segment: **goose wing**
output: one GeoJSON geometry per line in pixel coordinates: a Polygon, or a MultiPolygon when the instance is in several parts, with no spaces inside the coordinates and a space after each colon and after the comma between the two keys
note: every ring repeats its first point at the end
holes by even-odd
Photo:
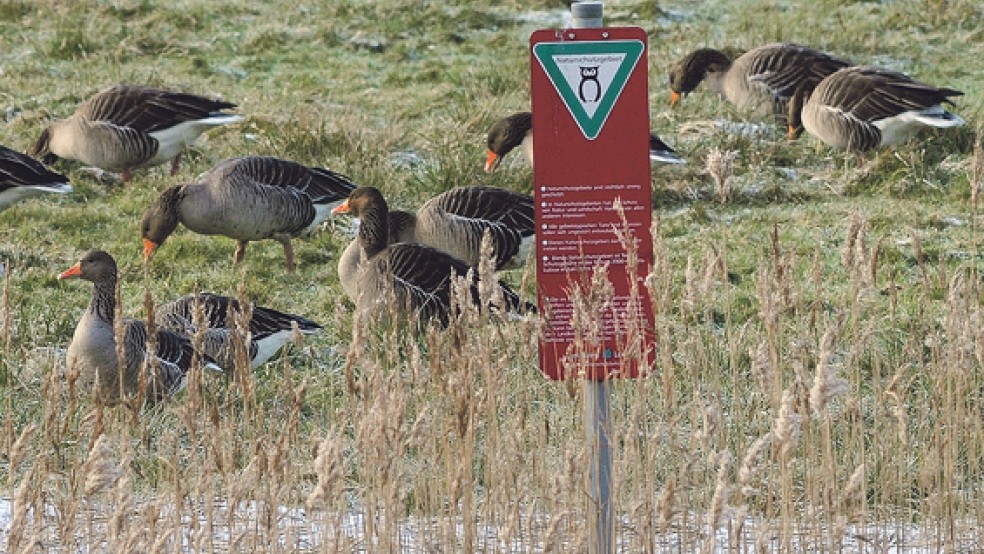
{"type": "Polygon", "coordinates": [[[184,122],[205,119],[211,116],[218,115],[224,110],[235,108],[236,104],[212,99],[194,94],[168,91],[151,87],[128,85],[117,85],[101,92],[90,98],[76,110],[76,116],[95,121],[108,121],[120,126],[128,127],[144,133],[148,133],[169,128],[184,122]]]}
{"type": "Polygon", "coordinates": [[[815,91],[816,101],[829,108],[838,109],[861,121],[870,122],[898,115],[907,111],[920,110],[949,101],[947,97],[963,95],[959,91],[943,88],[939,88],[916,81],[901,73],[873,67],[856,67],[842,70],[822,81],[815,91]]]}
{"type": "MultiPolygon", "coordinates": [[[[451,275],[462,277],[467,276],[470,268],[464,263],[436,249],[416,244],[400,243],[387,248],[386,263],[399,298],[423,320],[436,316],[443,324],[447,325],[451,312],[451,275]]],[[[520,312],[536,310],[532,306],[521,301],[517,294],[502,281],[496,282],[506,310],[520,312]]],[[[471,274],[470,292],[471,301],[477,304],[481,301],[478,275],[474,270],[471,274]]]]}
{"type": "Polygon", "coordinates": [[[748,73],[748,80],[766,85],[775,99],[787,102],[793,95],[797,86],[806,79],[818,82],[827,76],[843,68],[848,67],[851,63],[814,49],[794,44],[782,44],[761,51],[752,56],[752,63],[748,73]]]}
{"type": "Polygon", "coordinates": [[[308,195],[312,203],[317,205],[343,201],[357,186],[345,176],[327,169],[307,166],[288,160],[273,157],[257,156],[248,156],[231,160],[225,163],[233,164],[229,174],[244,177],[265,185],[283,188],[287,187],[299,190],[308,195]]]}
{"type": "Polygon", "coordinates": [[[428,203],[446,212],[466,219],[498,222],[524,236],[535,235],[535,215],[534,202],[531,196],[500,188],[476,185],[452,189],[432,199],[428,203]]]}
{"type": "Polygon", "coordinates": [[[68,178],[61,174],[47,169],[43,164],[31,157],[0,145],[0,191],[17,186],[25,186],[36,187],[54,192],[71,192],[68,178]]]}
{"type": "MultiPolygon", "coordinates": [[[[161,328],[156,331],[156,345],[154,354],[158,373],[150,375],[149,392],[156,401],[180,391],[184,386],[185,375],[191,366],[193,351],[190,339],[186,336],[161,328]]],[[[145,361],[147,354],[148,334],[145,322],[138,320],[125,320],[124,325],[124,352],[126,367],[138,370],[145,361]]]]}

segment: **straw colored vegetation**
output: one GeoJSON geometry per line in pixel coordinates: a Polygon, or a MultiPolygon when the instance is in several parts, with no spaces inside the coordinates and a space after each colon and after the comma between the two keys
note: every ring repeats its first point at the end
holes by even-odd
{"type": "MultiPolygon", "coordinates": [[[[447,329],[412,336],[402,328],[355,320],[334,268],[348,237],[333,227],[296,242],[297,272],[285,274],[280,244],[257,242],[241,266],[231,266],[232,241],[179,230],[146,267],[141,261],[140,215],[158,193],[236,155],[273,155],[330,168],[382,190],[396,207],[413,208],[438,192],[474,181],[529,192],[532,172],[517,158],[490,175],[482,173],[485,131],[499,117],[528,108],[528,33],[559,24],[564,7],[555,2],[279,1],[0,0],[0,105],[5,111],[0,143],[24,151],[51,119],[67,116],[89,94],[119,82],[171,87],[235,101],[246,121],[213,131],[189,152],[179,176],[162,167],[138,170],[127,186],[99,181],[70,161],[56,164],[75,184],[73,195],[33,199],[0,213],[0,392],[0,548],[8,552],[296,551],[585,551],[587,502],[580,386],[544,381],[537,372],[537,324],[467,312],[447,329]],[[90,293],[88,284],[54,279],[90,247],[108,250],[120,264],[123,313],[145,318],[154,306],[196,289],[235,295],[316,320],[326,329],[253,372],[245,358],[227,378],[193,370],[187,391],[155,408],[99,406],[65,366],[64,352],[90,293]]],[[[646,282],[655,311],[656,361],[647,379],[611,383],[617,540],[625,552],[890,550],[971,551],[984,541],[984,359],[979,202],[984,161],[978,129],[984,110],[979,51],[984,13],[976,0],[668,2],[613,0],[606,7],[606,24],[642,26],[648,33],[652,125],[690,164],[654,167],[655,261],[646,282]],[[700,89],[671,111],[665,71],[676,58],[699,46],[750,48],[777,39],[808,44],[858,62],[877,63],[965,93],[954,109],[969,125],[861,156],[834,152],[808,136],[790,145],[782,128],[754,121],[700,89]]],[[[505,278],[531,295],[530,271],[514,271],[505,278]]]]}

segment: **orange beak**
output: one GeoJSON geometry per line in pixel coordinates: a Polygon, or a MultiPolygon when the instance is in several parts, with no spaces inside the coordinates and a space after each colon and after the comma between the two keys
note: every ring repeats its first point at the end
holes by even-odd
{"type": "Polygon", "coordinates": [[[800,134],[800,129],[792,125],[788,125],[788,139],[792,141],[797,140],[800,134]]]}
{"type": "Polygon", "coordinates": [[[158,246],[157,244],[147,239],[143,239],[144,251],[144,262],[148,261],[155,250],[158,246]]]}
{"type": "Polygon", "coordinates": [[[73,266],[61,273],[57,275],[58,280],[61,280],[80,277],[82,271],[80,262],[76,262],[73,266]]]}
{"type": "Polygon", "coordinates": [[[680,101],[682,99],[682,95],[678,92],[674,91],[671,91],[671,107],[675,107],[680,101]]]}
{"type": "Polygon", "coordinates": [[[349,213],[350,209],[348,200],[346,200],[331,210],[331,214],[334,215],[349,213]]]}
{"type": "Polygon", "coordinates": [[[485,172],[489,173],[494,172],[498,165],[499,165],[500,159],[498,155],[490,150],[487,150],[487,160],[485,164],[485,172]]]}

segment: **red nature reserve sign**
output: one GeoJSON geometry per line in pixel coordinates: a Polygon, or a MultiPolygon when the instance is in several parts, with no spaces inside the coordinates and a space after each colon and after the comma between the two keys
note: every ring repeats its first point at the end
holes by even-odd
{"type": "Polygon", "coordinates": [[[541,314],[547,320],[540,344],[540,370],[551,379],[578,377],[601,380],[613,377],[635,377],[651,364],[653,316],[643,280],[653,259],[651,235],[652,201],[649,153],[648,85],[645,32],[638,28],[599,28],[537,31],[531,36],[531,82],[533,123],[534,185],[537,225],[537,279],[541,314]],[[630,257],[620,237],[627,227],[635,240],[635,254],[630,257]],[[607,283],[591,285],[596,268],[606,268],[607,283]],[[626,221],[614,206],[619,202],[626,221]]]}

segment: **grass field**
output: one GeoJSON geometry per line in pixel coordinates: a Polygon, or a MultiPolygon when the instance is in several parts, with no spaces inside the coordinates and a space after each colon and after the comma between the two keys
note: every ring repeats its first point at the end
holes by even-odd
{"type": "MultiPolygon", "coordinates": [[[[212,132],[190,151],[178,177],[164,166],[138,171],[128,186],[98,181],[71,161],[55,165],[73,179],[74,195],[28,201],[0,213],[0,261],[4,266],[0,324],[0,443],[0,543],[8,552],[65,551],[585,552],[587,510],[581,391],[575,384],[547,382],[537,373],[537,323],[467,319],[419,338],[354,319],[336,276],[337,256],[350,238],[335,228],[295,242],[298,272],[286,275],[279,243],[254,243],[241,267],[232,266],[233,241],[178,231],[145,268],[141,258],[139,218],[157,193],[233,156],[262,153],[327,167],[385,191],[392,205],[409,208],[450,187],[479,182],[529,192],[532,172],[516,154],[491,176],[482,172],[486,130],[499,117],[528,108],[530,31],[559,26],[567,5],[558,2],[284,1],[0,0],[0,144],[25,151],[50,120],[67,116],[87,96],[114,83],[152,84],[212,95],[237,103],[247,121],[212,132]],[[64,352],[91,293],[88,283],[55,280],[89,248],[107,249],[121,265],[124,313],[142,318],[148,306],[200,289],[236,295],[320,321],[326,329],[262,368],[225,378],[193,372],[187,392],[158,408],[144,411],[98,406],[64,374],[64,352]]],[[[664,2],[607,1],[605,24],[641,26],[648,32],[652,127],[690,163],[653,168],[656,261],[647,280],[656,316],[657,364],[650,379],[612,383],[617,544],[622,552],[771,551],[972,552],[984,541],[984,362],[979,196],[984,165],[979,122],[984,120],[981,3],[972,0],[664,2]],[[666,73],[673,61],[698,46],[751,48],[775,39],[808,44],[860,63],[876,63],[965,93],[954,108],[968,126],[861,156],[833,151],[809,136],[790,145],[782,128],[751,120],[701,88],[671,111],[666,73]],[[724,202],[704,163],[714,152],[736,152],[724,202]]],[[[507,280],[529,284],[528,272],[514,271],[507,280]]]]}

